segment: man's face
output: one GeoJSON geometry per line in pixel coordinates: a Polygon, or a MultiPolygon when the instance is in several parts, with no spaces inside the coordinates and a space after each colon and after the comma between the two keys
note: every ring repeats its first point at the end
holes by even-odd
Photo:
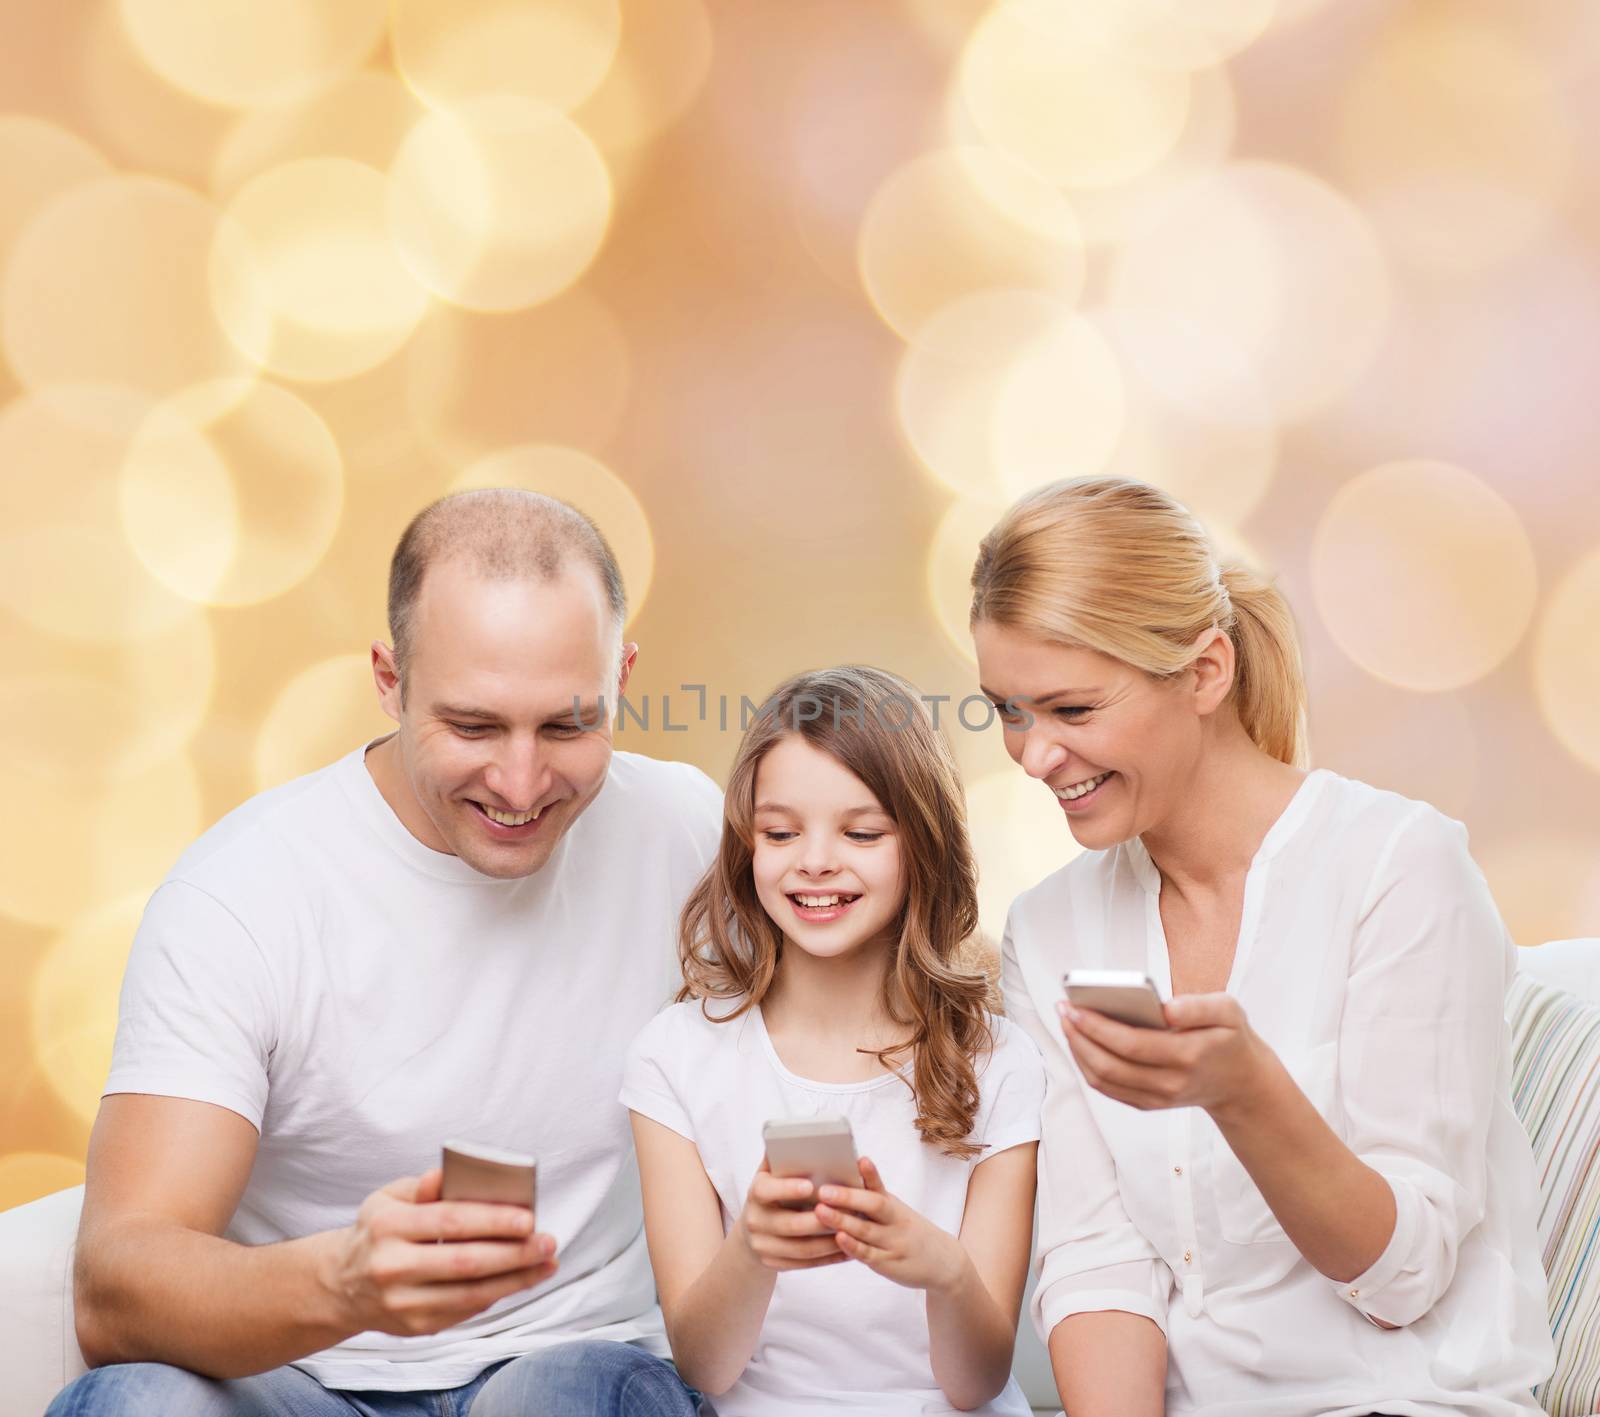
{"type": "Polygon", "coordinates": [[[484,579],[462,562],[445,559],[429,567],[415,609],[403,704],[397,682],[385,683],[381,646],[376,648],[384,708],[399,724],[398,753],[417,813],[396,808],[414,834],[436,850],[452,853],[485,875],[500,878],[526,877],[543,867],[561,838],[604,785],[612,750],[611,720],[637,648],[626,646],[620,676],[613,679],[616,630],[596,576],[585,567],[567,567],[556,581],[484,579]]]}

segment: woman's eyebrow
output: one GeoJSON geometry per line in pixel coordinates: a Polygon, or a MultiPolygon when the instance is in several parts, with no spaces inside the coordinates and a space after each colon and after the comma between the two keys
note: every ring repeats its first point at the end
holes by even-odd
{"type": "MultiPolygon", "coordinates": [[[[1042,707],[1060,698],[1089,698],[1097,696],[1102,692],[1099,688],[1088,687],[1086,688],[1060,689],[1036,698],[1017,697],[1016,701],[1042,707]]],[[[980,685],[980,691],[997,704],[1009,701],[996,693],[980,685]]]]}

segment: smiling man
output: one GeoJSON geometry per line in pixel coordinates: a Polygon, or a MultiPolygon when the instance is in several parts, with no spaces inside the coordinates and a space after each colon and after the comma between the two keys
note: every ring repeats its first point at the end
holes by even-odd
{"type": "Polygon", "coordinates": [[[391,646],[371,647],[378,698],[399,729],[318,772],[247,801],[193,845],[151,900],[129,959],[111,1075],[92,1139],[75,1286],[78,1338],[92,1369],[58,1396],[50,1416],[241,1417],[283,1411],[314,1417],[469,1412],[475,1417],[671,1417],[703,1409],[666,1361],[625,1114],[615,1103],[625,1045],[676,987],[675,925],[682,902],[717,847],[722,798],[698,769],[613,751],[610,720],[638,651],[622,637],[627,605],[614,556],[588,519],[554,499],[503,489],[458,494],[424,510],[404,533],[390,569],[391,646]],[[440,1199],[439,1147],[455,1137],[537,1158],[537,1217],[526,1207],[440,1199]]]}

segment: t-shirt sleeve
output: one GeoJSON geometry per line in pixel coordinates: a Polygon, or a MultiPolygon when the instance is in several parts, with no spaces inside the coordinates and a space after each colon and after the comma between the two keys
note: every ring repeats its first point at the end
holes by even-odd
{"type": "Polygon", "coordinates": [[[625,1056],[620,1101],[628,1109],[662,1125],[693,1141],[695,1137],[693,1125],[677,1083],[684,1076],[687,1039],[680,1025],[680,1011],[684,1008],[699,1008],[697,1002],[671,1007],[659,1014],[634,1038],[625,1056]]]}
{"type": "Polygon", "coordinates": [[[106,1093],[145,1093],[205,1102],[231,1109],[260,1129],[267,1101],[269,1072],[277,1035],[277,1014],[268,966],[255,940],[232,912],[207,892],[182,880],[163,884],[149,902],[133,942],[121,992],[118,1023],[106,1093]]]}
{"type": "Polygon", "coordinates": [[[986,1148],[984,1158],[1021,1144],[1039,1141],[1041,1134],[1041,1116],[1045,1087],[1045,1069],[1037,1048],[1023,1031],[1004,1017],[993,1019],[994,1048],[979,1077],[983,1111],[982,1134],[978,1139],[986,1148]]]}
{"type": "Polygon", "coordinates": [[[720,843],[724,810],[724,795],[713,780],[698,767],[686,763],[678,765],[687,781],[681,795],[683,818],[694,848],[697,868],[702,871],[710,865],[716,854],[720,843]]]}

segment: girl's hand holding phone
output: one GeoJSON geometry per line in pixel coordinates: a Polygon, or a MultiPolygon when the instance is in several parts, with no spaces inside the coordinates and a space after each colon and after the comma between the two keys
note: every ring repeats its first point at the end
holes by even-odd
{"type": "Polygon", "coordinates": [[[965,1270],[969,1259],[958,1238],[937,1226],[888,1192],[873,1161],[863,1156],[858,1162],[866,1189],[824,1185],[820,1190],[816,1218],[837,1230],[837,1244],[844,1256],[861,1261],[875,1272],[906,1287],[926,1291],[955,1287],[965,1270]]]}
{"type": "Polygon", "coordinates": [[[809,1179],[772,1176],[767,1158],[763,1159],[748,1192],[744,1208],[735,1226],[752,1256],[765,1267],[777,1271],[808,1269],[841,1262],[849,1257],[843,1253],[830,1226],[823,1224],[815,1209],[796,1210],[792,1207],[812,1200],[816,1191],[809,1179]]]}

